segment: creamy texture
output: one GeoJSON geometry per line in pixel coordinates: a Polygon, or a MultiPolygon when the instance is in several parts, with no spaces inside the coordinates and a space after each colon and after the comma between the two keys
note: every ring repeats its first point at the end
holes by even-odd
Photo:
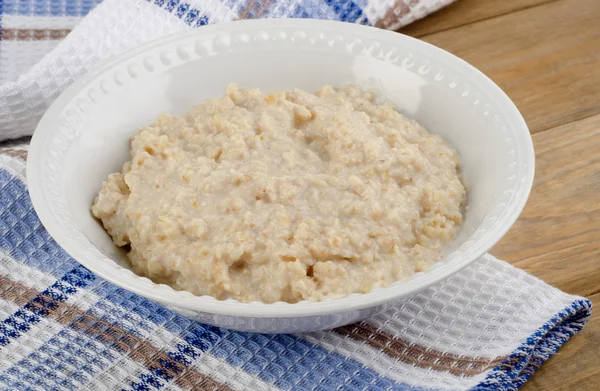
{"type": "Polygon", "coordinates": [[[376,94],[352,86],[340,89],[326,86],[314,94],[299,90],[264,95],[259,90],[243,90],[231,85],[222,99],[207,99],[184,117],[162,114],[154,124],[143,128],[131,139],[131,159],[120,172],[109,175],[91,209],[118,246],[130,245],[129,256],[134,272],[198,295],[271,303],[278,301],[321,300],[384,287],[426,269],[443,255],[443,246],[453,239],[461,223],[466,191],[459,177],[459,155],[440,138],[397,112],[393,106],[380,101],[376,94]]]}

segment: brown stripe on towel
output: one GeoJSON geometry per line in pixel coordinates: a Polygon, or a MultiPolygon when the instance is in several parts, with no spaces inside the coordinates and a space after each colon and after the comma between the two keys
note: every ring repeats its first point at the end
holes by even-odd
{"type": "Polygon", "coordinates": [[[418,4],[421,0],[397,0],[394,4],[386,13],[383,18],[376,23],[375,26],[381,28],[389,28],[394,25],[398,23],[400,19],[408,13],[414,5],[418,4]]]}
{"type": "Polygon", "coordinates": [[[65,38],[69,34],[71,30],[65,29],[59,29],[55,30],[49,29],[3,29],[1,33],[1,39],[5,41],[8,40],[31,40],[60,40],[65,38]]]}
{"type": "Polygon", "coordinates": [[[489,358],[462,356],[446,352],[439,351],[412,344],[397,338],[365,322],[354,324],[342,327],[332,330],[337,333],[365,343],[376,349],[381,351],[390,357],[422,368],[448,372],[457,376],[473,376],[495,367],[502,363],[507,357],[489,358]]]}
{"type": "Polygon", "coordinates": [[[26,150],[22,150],[9,148],[7,149],[0,149],[0,155],[4,154],[7,155],[24,160],[27,160],[28,151],[26,150]]]}
{"type": "Polygon", "coordinates": [[[243,19],[250,19],[248,18],[257,19],[263,17],[267,9],[273,2],[273,0],[249,0],[247,4],[241,8],[238,14],[238,19],[242,20],[243,19]],[[253,9],[257,9],[255,13],[252,13],[253,9]]]}
{"type": "Polygon", "coordinates": [[[230,388],[197,371],[174,360],[165,352],[156,347],[151,343],[136,336],[110,323],[96,317],[82,310],[75,305],[57,301],[49,296],[0,275],[0,297],[21,306],[28,304],[37,306],[41,305],[34,298],[43,296],[43,302],[52,302],[52,306],[45,308],[50,311],[47,317],[56,321],[62,325],[70,327],[77,331],[82,332],[114,349],[127,354],[127,356],[150,369],[160,369],[174,378],[174,382],[183,389],[221,390],[229,391],[230,388]],[[161,363],[168,363],[162,366],[161,363]]]}

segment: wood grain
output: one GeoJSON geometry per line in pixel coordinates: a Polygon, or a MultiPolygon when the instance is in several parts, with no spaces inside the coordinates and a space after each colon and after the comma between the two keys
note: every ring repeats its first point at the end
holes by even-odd
{"type": "Polygon", "coordinates": [[[589,295],[600,291],[600,114],[583,120],[557,127],[534,135],[534,146],[536,150],[536,175],[532,192],[527,205],[519,220],[499,244],[492,250],[493,254],[563,290],[574,294],[589,295]]]}
{"type": "Polygon", "coordinates": [[[449,29],[517,11],[556,0],[459,0],[454,3],[427,17],[399,30],[399,32],[416,37],[421,37],[425,35],[449,29]]]}
{"type": "Polygon", "coordinates": [[[600,113],[600,1],[596,0],[560,0],[427,36],[423,39],[463,58],[483,71],[504,89],[521,110],[533,133],[600,113]]]}
{"type": "MultiPolygon", "coordinates": [[[[402,31],[417,36],[458,55],[482,70],[501,86],[515,102],[527,121],[533,134],[537,160],[536,177],[530,199],[520,219],[502,241],[492,250],[493,254],[565,291],[590,297],[596,307],[600,305],[600,0],[518,1],[459,1],[455,4],[402,31]]],[[[600,382],[600,314],[597,309],[589,323],[533,376],[522,388],[526,391],[598,390],[600,382]]]]}
{"type": "MultiPolygon", "coordinates": [[[[573,390],[582,391],[598,390],[600,383],[600,311],[595,310],[591,319],[580,333],[574,337],[566,344],[534,374],[521,390],[526,391],[569,391],[573,390]]],[[[600,308],[600,292],[590,297],[595,308],[600,308]]]]}

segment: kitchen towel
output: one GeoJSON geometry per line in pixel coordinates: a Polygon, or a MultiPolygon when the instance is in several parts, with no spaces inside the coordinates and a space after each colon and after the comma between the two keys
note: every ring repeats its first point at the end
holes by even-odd
{"type": "Polygon", "coordinates": [[[101,61],[156,38],[202,25],[251,18],[307,18],[330,19],[377,26],[382,28],[397,29],[450,3],[455,0],[103,0],[0,0],[0,141],[32,134],[41,116],[53,100],[79,76],[85,73],[101,61]]]}
{"type": "Polygon", "coordinates": [[[71,258],[53,241],[36,216],[28,195],[25,174],[26,148],[11,148],[0,152],[0,390],[353,390],[407,390],[420,391],[443,390],[516,390],[563,344],[582,328],[591,315],[591,302],[583,298],[566,294],[488,254],[445,281],[399,302],[393,309],[367,321],[327,331],[295,335],[266,335],[236,332],[195,322],[99,278],[71,258]]]}

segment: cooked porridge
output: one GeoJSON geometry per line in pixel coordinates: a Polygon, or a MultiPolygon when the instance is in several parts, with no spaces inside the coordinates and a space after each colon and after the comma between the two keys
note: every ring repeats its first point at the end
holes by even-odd
{"type": "Polygon", "coordinates": [[[353,86],[335,89],[327,85],[314,94],[299,90],[265,94],[231,85],[223,98],[206,100],[183,117],[163,113],[153,125],[142,128],[131,140],[131,160],[106,180],[92,207],[93,214],[100,219],[116,245],[126,247],[134,272],[179,289],[223,299],[266,302],[310,300],[317,301],[380,288],[425,270],[442,256],[444,246],[452,240],[461,224],[466,192],[459,175],[459,156],[455,150],[414,121],[407,119],[375,94],[353,86]]]}

